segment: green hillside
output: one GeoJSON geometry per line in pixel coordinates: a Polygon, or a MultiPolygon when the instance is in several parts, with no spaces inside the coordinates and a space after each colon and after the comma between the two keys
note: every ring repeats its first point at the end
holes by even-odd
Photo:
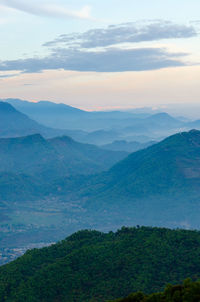
{"type": "Polygon", "coordinates": [[[131,294],[125,298],[119,299],[112,301],[113,302],[196,302],[200,301],[200,281],[194,282],[193,282],[188,278],[181,284],[176,285],[172,286],[171,284],[168,284],[163,292],[150,294],[151,295],[145,295],[144,293],[140,292],[135,293],[131,294]]]}
{"type": "Polygon", "coordinates": [[[19,258],[15,261],[0,268],[0,292],[1,302],[54,302],[58,301],[75,302],[104,301],[126,296],[132,292],[142,291],[146,294],[163,290],[167,283],[177,284],[188,277],[195,279],[200,278],[200,232],[196,231],[176,230],[172,230],[161,228],[140,227],[134,228],[126,228],[124,227],[115,233],[111,232],[107,234],[95,231],[81,231],[74,234],[67,238],[63,241],[49,247],[37,250],[37,249],[29,251],[23,256],[19,258]]]}

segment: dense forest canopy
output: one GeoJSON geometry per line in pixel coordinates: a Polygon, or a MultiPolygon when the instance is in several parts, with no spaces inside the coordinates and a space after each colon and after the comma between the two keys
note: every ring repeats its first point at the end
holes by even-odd
{"type": "Polygon", "coordinates": [[[132,292],[143,291],[146,295],[155,292],[160,292],[169,283],[175,284],[182,282],[185,278],[190,277],[194,280],[198,279],[200,275],[200,231],[172,230],[163,228],[139,227],[129,228],[124,227],[120,230],[116,232],[103,233],[96,231],[80,231],[70,236],[64,240],[47,248],[30,250],[26,254],[15,261],[0,268],[0,296],[2,302],[28,302],[51,302],[60,301],[75,302],[104,301],[126,296],[132,292]]]}
{"type": "Polygon", "coordinates": [[[163,292],[150,294],[151,295],[145,295],[145,294],[141,292],[133,293],[128,296],[125,298],[118,299],[111,302],[199,302],[200,300],[200,281],[194,282],[192,282],[190,278],[188,278],[181,284],[176,285],[172,286],[171,284],[168,284],[163,292]]]}

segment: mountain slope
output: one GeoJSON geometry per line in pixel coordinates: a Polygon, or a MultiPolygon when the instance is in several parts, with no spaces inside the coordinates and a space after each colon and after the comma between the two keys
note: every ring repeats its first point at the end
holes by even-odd
{"type": "Polygon", "coordinates": [[[135,115],[129,112],[114,111],[108,112],[104,112],[86,111],[78,109],[62,103],[58,104],[53,102],[46,101],[34,102],[23,101],[19,99],[7,99],[3,100],[9,103],[22,112],[26,114],[38,122],[44,124],[49,127],[55,128],[68,129],[75,129],[77,130],[82,129],[86,131],[93,131],[107,128],[111,126],[125,123],[125,120],[129,118],[140,117],[140,115],[135,115]],[[123,119],[122,123],[119,121],[123,119]]]}
{"type": "Polygon", "coordinates": [[[25,115],[16,110],[14,107],[7,103],[1,102],[0,103],[0,135],[1,137],[12,136],[18,136],[22,135],[31,134],[35,132],[36,131],[38,132],[40,126],[35,122],[29,118],[25,115]]]}
{"type": "Polygon", "coordinates": [[[86,174],[99,172],[111,166],[116,162],[126,156],[126,152],[116,152],[103,150],[93,145],[82,144],[74,141],[70,138],[65,136],[52,139],[46,140],[39,134],[35,134],[30,136],[15,138],[5,138],[0,139],[0,172],[24,173],[25,174],[39,177],[43,176],[48,177],[48,181],[53,179],[74,174],[86,174]]]}
{"type": "Polygon", "coordinates": [[[192,282],[191,278],[186,278],[188,279],[184,280],[183,284],[179,284],[175,285],[168,284],[163,292],[153,293],[149,295],[145,295],[145,294],[141,292],[133,293],[128,296],[125,298],[118,299],[111,302],[150,302],[154,301],[159,302],[166,302],[173,301],[184,302],[186,301],[191,302],[200,301],[200,281],[192,282]]]}
{"type": "Polygon", "coordinates": [[[184,127],[184,123],[181,121],[175,118],[164,112],[163,113],[159,113],[155,114],[143,119],[139,119],[132,122],[133,123],[129,127],[125,128],[127,132],[131,132],[133,131],[137,133],[153,133],[166,132],[173,130],[174,132],[178,129],[182,127],[184,127]]]}
{"type": "Polygon", "coordinates": [[[128,194],[133,197],[140,196],[149,196],[153,194],[165,193],[174,188],[180,187],[184,184],[192,185],[196,186],[200,181],[200,131],[194,130],[181,133],[171,136],[159,143],[137,152],[131,154],[124,160],[112,167],[104,176],[100,177],[97,181],[105,183],[104,188],[107,192],[115,192],[115,194],[128,194]]]}
{"type": "MultiPolygon", "coordinates": [[[[112,167],[110,170],[99,175],[93,176],[79,182],[78,190],[74,191],[75,184],[70,186],[74,195],[74,199],[84,200],[84,207],[90,214],[97,217],[97,221],[105,222],[109,225],[118,225],[133,221],[136,224],[140,224],[173,227],[189,227],[200,228],[199,220],[200,194],[200,131],[192,130],[194,131],[179,133],[172,136],[157,144],[131,154],[126,158],[112,167]]],[[[59,190],[54,189],[61,197],[66,195],[66,187],[69,188],[69,184],[66,182],[56,184],[59,190]]]]}
{"type": "Polygon", "coordinates": [[[83,131],[79,131],[56,129],[50,128],[42,125],[33,120],[26,115],[15,109],[11,104],[4,102],[0,101],[0,137],[17,137],[29,135],[39,133],[45,137],[49,138],[54,137],[61,135],[69,135],[81,139],[89,133],[83,131]]]}
{"type": "Polygon", "coordinates": [[[24,241],[30,242],[30,234],[29,225],[33,224],[36,231],[41,227],[40,232],[47,227],[46,233],[40,236],[38,232],[38,240],[44,241],[50,238],[54,231],[54,240],[60,238],[62,232],[69,234],[81,228],[93,228],[101,230],[114,230],[122,225],[144,225],[192,228],[200,228],[200,217],[199,213],[200,205],[200,131],[194,131],[179,133],[170,137],[159,143],[140,151],[130,154],[127,158],[116,164],[109,170],[96,175],[85,175],[96,172],[108,168],[111,161],[118,159],[113,156],[119,156],[115,153],[103,151],[93,146],[80,144],[67,137],[45,140],[39,136],[25,138],[26,144],[16,143],[17,138],[6,141],[9,147],[10,156],[3,142],[0,151],[0,166],[1,176],[0,180],[1,202],[9,201],[10,206],[4,213],[14,224],[23,222],[26,232],[16,234],[9,230],[8,244],[13,243],[13,238],[20,246],[22,235],[24,241]],[[20,192],[20,183],[23,188],[20,192]],[[30,143],[34,139],[34,144],[30,143]],[[1,172],[1,167],[5,168],[1,172]],[[76,174],[86,174],[81,176],[76,174]]]}
{"type": "Polygon", "coordinates": [[[111,232],[106,234],[95,231],[82,231],[74,234],[58,244],[38,250],[28,251],[25,255],[13,262],[0,268],[0,294],[2,302],[8,302],[12,301],[19,302],[25,301],[44,302],[64,301],[75,302],[104,301],[127,295],[131,292],[140,290],[146,293],[162,290],[167,283],[176,283],[180,282],[187,277],[199,278],[200,264],[200,233],[196,231],[172,230],[160,228],[125,228],[125,227],[115,233],[111,232]]]}

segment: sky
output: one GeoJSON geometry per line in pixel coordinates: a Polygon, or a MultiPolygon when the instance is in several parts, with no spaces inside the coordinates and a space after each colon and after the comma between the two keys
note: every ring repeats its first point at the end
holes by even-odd
{"type": "Polygon", "coordinates": [[[166,1],[154,0],[37,0],[0,0],[0,98],[19,98],[32,101],[47,100],[64,103],[88,110],[124,109],[147,106],[161,106],[174,103],[181,104],[200,103],[200,44],[199,40],[200,26],[200,0],[170,0],[166,1]]]}

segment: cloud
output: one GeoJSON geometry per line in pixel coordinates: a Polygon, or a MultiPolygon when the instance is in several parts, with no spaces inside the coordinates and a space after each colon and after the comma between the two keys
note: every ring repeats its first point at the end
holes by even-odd
{"type": "Polygon", "coordinates": [[[92,48],[101,47],[105,47],[118,44],[125,43],[137,43],[147,41],[155,41],[165,39],[170,39],[189,38],[197,36],[197,32],[193,26],[189,26],[177,24],[167,21],[162,21],[158,21],[148,22],[140,24],[136,23],[128,23],[117,25],[112,25],[104,29],[93,29],[86,32],[82,33],[67,34],[61,35],[56,39],[48,42],[44,44],[44,46],[51,47],[62,45],[69,47],[92,48]]]}
{"type": "Polygon", "coordinates": [[[137,71],[154,70],[168,67],[183,66],[186,64],[182,62],[182,58],[187,54],[179,53],[169,53],[165,48],[140,48],[132,49],[110,48],[103,51],[88,51],[73,49],[58,48],[54,50],[52,54],[44,58],[33,58],[14,60],[0,62],[0,71],[10,71],[14,70],[29,73],[40,72],[44,70],[55,70],[60,69],[76,71],[114,72],[137,71]]]}
{"type": "Polygon", "coordinates": [[[6,6],[4,7],[9,7],[24,12],[35,15],[51,17],[66,18],[66,17],[86,19],[90,19],[90,12],[91,8],[88,6],[83,7],[81,10],[77,11],[72,11],[60,5],[50,4],[36,4],[35,1],[31,2],[32,1],[14,0],[2,0],[1,6],[2,5],[6,6]]]}
{"type": "Polygon", "coordinates": [[[197,35],[194,28],[190,26],[180,25],[165,21],[155,21],[153,22],[144,24],[139,26],[137,23],[128,23],[114,26],[110,26],[106,29],[94,29],[81,34],[75,34],[59,36],[56,40],[45,43],[50,49],[50,53],[44,57],[35,57],[23,59],[4,61],[0,61],[0,71],[18,71],[28,73],[40,72],[46,70],[56,70],[61,69],[66,70],[88,72],[114,72],[137,71],[155,70],[169,67],[186,66],[185,59],[188,54],[176,52],[171,52],[162,46],[156,47],[137,47],[131,44],[129,48],[126,43],[149,41],[174,38],[189,38],[197,35]]]}

